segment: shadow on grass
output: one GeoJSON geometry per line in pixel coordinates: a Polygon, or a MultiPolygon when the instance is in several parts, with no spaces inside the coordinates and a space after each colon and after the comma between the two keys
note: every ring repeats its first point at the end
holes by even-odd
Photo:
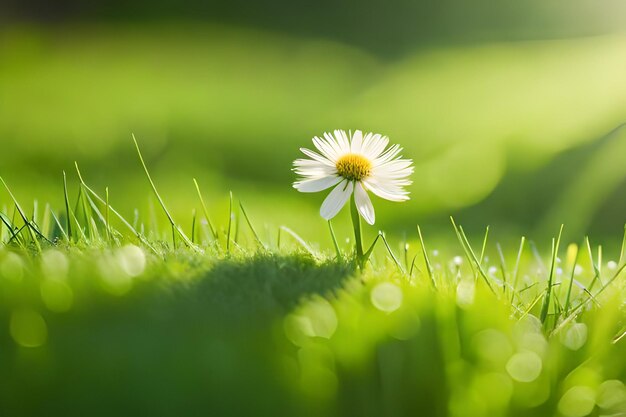
{"type": "Polygon", "coordinates": [[[245,259],[232,259],[218,262],[203,276],[189,283],[166,283],[165,287],[149,282],[125,298],[101,303],[90,309],[47,316],[49,337],[45,347],[30,349],[17,347],[6,335],[0,335],[4,352],[0,360],[0,415],[23,416],[135,416],[140,415],[163,416],[196,415],[219,416],[291,416],[300,414],[301,409],[281,370],[281,358],[275,350],[283,334],[275,331],[278,320],[302,299],[313,294],[329,295],[340,288],[353,271],[349,264],[330,262],[319,264],[304,255],[279,256],[267,254],[245,259]]]}
{"type": "Polygon", "coordinates": [[[183,289],[183,298],[189,297],[188,301],[194,303],[189,306],[195,310],[202,310],[214,315],[218,315],[221,325],[224,321],[236,323],[264,321],[283,314],[294,308],[304,297],[314,294],[325,296],[333,293],[343,285],[344,281],[353,271],[353,267],[349,264],[341,262],[329,262],[318,264],[307,255],[293,255],[285,256],[266,254],[243,260],[236,259],[222,261],[214,266],[204,277],[188,288],[183,289]]]}

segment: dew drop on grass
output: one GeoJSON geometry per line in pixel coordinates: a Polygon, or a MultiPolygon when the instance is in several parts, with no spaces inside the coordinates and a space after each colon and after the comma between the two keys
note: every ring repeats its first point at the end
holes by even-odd
{"type": "Polygon", "coordinates": [[[456,293],[456,297],[457,305],[462,308],[466,308],[471,306],[474,302],[475,294],[475,282],[471,279],[463,279],[457,286],[456,293]]]}
{"type": "Polygon", "coordinates": [[[47,339],[47,327],[45,322],[41,315],[35,311],[28,309],[14,311],[11,315],[10,324],[10,332],[12,337],[17,344],[24,347],[38,347],[44,345],[47,339]]]}
{"type": "Polygon", "coordinates": [[[535,352],[529,351],[524,351],[515,354],[510,358],[506,365],[506,370],[513,379],[520,382],[531,382],[537,379],[541,373],[542,369],[542,360],[535,352]]]}
{"type": "Polygon", "coordinates": [[[586,386],[574,386],[567,391],[561,398],[558,404],[558,409],[561,414],[567,417],[583,417],[591,413],[595,405],[595,394],[594,390],[586,386]]]}
{"type": "Polygon", "coordinates": [[[619,380],[606,380],[599,386],[596,401],[598,406],[605,409],[613,409],[622,406],[624,409],[619,411],[626,411],[626,388],[623,382],[619,380]]]}
{"type": "Polygon", "coordinates": [[[389,282],[378,283],[371,291],[370,298],[374,307],[381,311],[388,313],[395,311],[401,307],[403,300],[403,293],[401,288],[394,284],[389,282]]]}
{"type": "Polygon", "coordinates": [[[581,348],[585,344],[587,339],[588,331],[586,324],[582,323],[574,323],[566,329],[566,331],[561,333],[561,343],[569,349],[575,351],[581,348]]]}

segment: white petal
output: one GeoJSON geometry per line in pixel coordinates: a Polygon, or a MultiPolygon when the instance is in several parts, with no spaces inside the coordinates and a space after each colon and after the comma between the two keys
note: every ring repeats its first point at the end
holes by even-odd
{"type": "Polygon", "coordinates": [[[369,179],[363,181],[364,187],[379,197],[391,201],[395,201],[397,202],[409,200],[408,192],[394,187],[385,187],[369,179]]]}
{"type": "Polygon", "coordinates": [[[362,131],[358,130],[356,130],[352,136],[351,141],[351,152],[354,153],[360,154],[361,152],[363,141],[362,131]]]}
{"type": "Polygon", "coordinates": [[[408,191],[404,190],[403,186],[409,185],[412,183],[410,180],[402,179],[394,179],[374,177],[370,177],[366,179],[367,183],[373,186],[387,191],[393,193],[401,193],[408,194],[408,191]]]}
{"type": "Polygon", "coordinates": [[[389,162],[382,164],[377,164],[379,165],[374,164],[374,168],[381,170],[388,171],[398,171],[403,170],[412,166],[413,162],[409,159],[396,159],[389,162]]]}
{"type": "Polygon", "coordinates": [[[357,183],[354,190],[354,194],[356,206],[358,211],[368,224],[373,225],[375,221],[375,213],[374,208],[370,199],[367,193],[363,187],[361,183],[357,183]]]}
{"type": "Polygon", "coordinates": [[[363,136],[363,140],[361,148],[361,152],[365,155],[367,155],[367,152],[371,143],[373,136],[374,135],[371,132],[367,133],[363,136]]]}
{"type": "Polygon", "coordinates": [[[306,180],[297,182],[293,185],[298,191],[307,193],[314,192],[318,192],[326,189],[333,186],[338,183],[341,179],[341,177],[335,176],[329,176],[316,179],[306,180]]]}
{"type": "Polygon", "coordinates": [[[344,180],[331,191],[322,204],[320,211],[320,215],[325,219],[329,220],[337,214],[345,204],[349,198],[353,190],[353,183],[349,181],[344,180]]]}
{"type": "MultiPolygon", "coordinates": [[[[400,164],[388,165],[392,163],[382,166],[375,167],[372,169],[371,176],[378,179],[398,179],[405,178],[411,175],[414,171],[414,167],[410,165],[412,162],[408,160],[408,165],[399,163],[400,164]]],[[[400,162],[403,160],[399,160],[396,162],[400,162]]]]}
{"type": "Polygon", "coordinates": [[[302,176],[309,177],[316,177],[327,176],[332,175],[336,173],[336,168],[329,166],[318,161],[305,159],[296,159],[293,164],[294,166],[293,171],[302,176]]]}
{"type": "Polygon", "coordinates": [[[332,142],[328,142],[324,140],[317,137],[314,137],[312,140],[317,149],[328,159],[335,162],[338,156],[335,146],[337,145],[332,142]]]}
{"type": "Polygon", "coordinates": [[[374,160],[374,164],[377,165],[381,165],[392,160],[394,158],[402,151],[402,148],[398,145],[396,144],[387,149],[384,153],[374,160]]]}
{"type": "MultiPolygon", "coordinates": [[[[341,155],[346,153],[350,153],[350,142],[346,133],[344,130],[335,130],[334,133],[334,137],[339,148],[340,154],[341,155]]],[[[330,136],[330,134],[327,135],[330,136]]]]}
{"type": "Polygon", "coordinates": [[[326,165],[333,166],[334,166],[334,163],[326,157],[318,154],[315,152],[305,148],[300,148],[300,151],[314,160],[315,160],[326,165]]]}
{"type": "Polygon", "coordinates": [[[367,148],[368,149],[364,149],[364,153],[369,159],[374,160],[380,156],[383,152],[389,141],[388,137],[384,136],[382,138],[380,134],[375,134],[372,138],[367,148]]]}

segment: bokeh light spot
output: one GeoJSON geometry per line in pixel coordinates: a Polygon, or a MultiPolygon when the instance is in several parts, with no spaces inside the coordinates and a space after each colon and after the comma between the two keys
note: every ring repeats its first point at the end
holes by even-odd
{"type": "Polygon", "coordinates": [[[72,290],[65,282],[55,279],[46,279],[40,283],[40,291],[43,302],[50,311],[57,312],[63,312],[68,310],[71,308],[73,301],[73,294],[72,290]]]}
{"type": "Polygon", "coordinates": [[[619,411],[626,411],[626,388],[623,382],[619,380],[606,380],[599,386],[597,396],[596,402],[601,408],[608,409],[613,409],[619,407],[623,408],[619,411]]]}
{"type": "Polygon", "coordinates": [[[10,324],[10,332],[12,337],[17,344],[24,347],[38,347],[44,345],[47,339],[47,326],[42,316],[35,311],[27,309],[13,311],[11,315],[10,324]]]}
{"type": "Polygon", "coordinates": [[[60,251],[55,249],[49,249],[42,253],[41,258],[41,269],[45,277],[58,280],[66,278],[69,268],[69,262],[66,255],[60,251]]]}
{"type": "Polygon", "coordinates": [[[126,273],[113,255],[109,253],[104,253],[98,261],[97,264],[100,275],[100,282],[103,289],[113,295],[122,296],[129,292],[132,289],[133,283],[131,276],[126,273]]]}
{"type": "Polygon", "coordinates": [[[514,354],[506,364],[506,370],[513,379],[520,382],[532,382],[538,378],[542,369],[542,360],[535,352],[529,351],[525,351],[514,354]]]}
{"type": "Polygon", "coordinates": [[[403,300],[403,293],[401,288],[394,284],[389,282],[378,283],[371,291],[370,300],[374,307],[381,311],[388,313],[395,311],[401,307],[403,300]]]}
{"type": "Polygon", "coordinates": [[[586,386],[574,386],[567,391],[561,398],[558,404],[558,409],[561,414],[568,417],[582,417],[591,413],[595,405],[595,394],[594,390],[586,386]]]}
{"type": "Polygon", "coordinates": [[[487,362],[504,363],[513,353],[513,348],[507,336],[503,333],[494,329],[486,329],[476,334],[473,339],[473,343],[474,349],[477,355],[487,362]]]}
{"type": "Polygon", "coordinates": [[[24,263],[20,256],[12,252],[9,252],[0,264],[0,274],[5,278],[12,281],[16,282],[20,282],[24,274],[24,263]]]}
{"type": "Polygon", "coordinates": [[[575,351],[581,348],[586,342],[588,333],[588,329],[585,323],[574,323],[561,334],[561,343],[569,349],[575,351]]]}
{"type": "Polygon", "coordinates": [[[138,276],[144,272],[146,265],[146,256],[142,249],[135,245],[129,244],[119,249],[117,253],[117,258],[121,268],[128,276],[133,277],[138,276]]]}
{"type": "Polygon", "coordinates": [[[303,346],[307,344],[309,338],[315,337],[319,337],[327,339],[331,338],[337,329],[338,321],[335,311],[331,304],[325,299],[320,297],[316,297],[303,305],[298,311],[288,315],[283,322],[283,327],[285,334],[289,340],[297,346],[303,346]]]}

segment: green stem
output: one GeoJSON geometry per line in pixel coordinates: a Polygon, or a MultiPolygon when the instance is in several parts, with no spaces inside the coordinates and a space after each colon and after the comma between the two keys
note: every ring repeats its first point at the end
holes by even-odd
{"type": "Polygon", "coordinates": [[[355,237],[355,246],[356,258],[357,264],[360,269],[363,269],[366,260],[364,256],[362,243],[362,239],[360,217],[356,205],[354,195],[353,193],[350,199],[351,209],[351,216],[355,237]]]}

